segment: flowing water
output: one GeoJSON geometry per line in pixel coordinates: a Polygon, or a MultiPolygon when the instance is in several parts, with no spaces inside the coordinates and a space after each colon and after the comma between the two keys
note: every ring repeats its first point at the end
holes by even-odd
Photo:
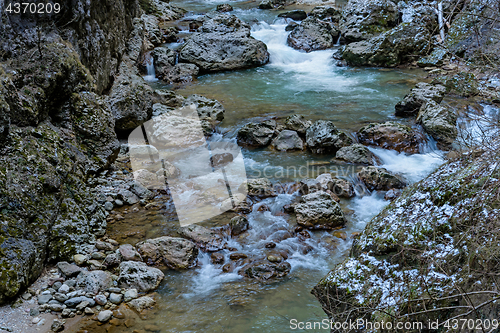
{"type": "MultiPolygon", "coordinates": [[[[283,206],[298,199],[296,193],[284,193],[256,204],[248,217],[252,229],[242,237],[229,239],[229,245],[252,258],[265,258],[269,252],[286,252],[292,269],[286,278],[270,284],[263,284],[240,277],[237,266],[232,273],[223,273],[220,265],[212,264],[207,254],[200,253],[198,268],[183,272],[167,271],[164,282],[158,291],[159,308],[145,323],[153,323],[163,332],[290,332],[289,320],[293,318],[302,321],[320,321],[326,317],[318,302],[310,293],[311,288],[347,255],[352,242],[351,233],[362,231],[368,221],[387,205],[382,193],[371,193],[364,191],[351,200],[344,200],[340,203],[348,217],[348,224],[342,231],[348,236],[347,241],[334,237],[331,232],[322,231],[311,233],[311,238],[288,237],[294,228],[293,217],[283,213],[283,206]],[[264,246],[272,240],[278,245],[271,251],[264,246]],[[257,211],[262,204],[268,207],[268,211],[257,211]]],[[[394,120],[394,106],[425,73],[415,70],[336,67],[332,58],[332,50],[303,53],[286,46],[286,20],[275,18],[279,12],[256,10],[257,3],[234,1],[235,15],[252,24],[252,36],[266,43],[271,54],[270,63],[262,68],[203,75],[192,85],[177,87],[166,86],[158,82],[151,83],[155,88],[175,90],[185,96],[195,93],[220,100],[226,109],[225,120],[220,124],[219,133],[210,140],[235,142],[236,131],[247,122],[272,117],[282,118],[298,113],[311,120],[324,119],[332,121],[340,128],[351,134],[368,122],[394,120]]],[[[266,176],[274,181],[284,182],[318,175],[325,172],[337,172],[341,176],[353,179],[354,167],[317,163],[328,161],[333,157],[312,155],[306,152],[281,153],[267,149],[242,149],[248,177],[266,176]]],[[[380,158],[382,166],[401,175],[410,183],[420,180],[444,162],[443,154],[430,139],[422,154],[411,155],[375,148],[369,149],[380,158]]],[[[220,1],[191,1],[177,3],[191,11],[186,17],[191,18],[214,8],[220,1]]],[[[155,235],[167,234],[169,221],[157,222],[166,226],[155,228],[155,235]]],[[[223,215],[219,220],[226,224],[230,217],[223,215]]],[[[229,260],[229,250],[223,250],[227,263],[229,260]]],[[[152,232],[144,232],[149,238],[152,232]]],[[[175,48],[180,45],[168,45],[175,48]]]]}

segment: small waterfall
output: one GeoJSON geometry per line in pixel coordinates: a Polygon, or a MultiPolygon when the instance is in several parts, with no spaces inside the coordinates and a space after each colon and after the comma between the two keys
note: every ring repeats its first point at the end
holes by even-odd
{"type": "Polygon", "coordinates": [[[154,59],[153,59],[150,52],[147,52],[144,56],[144,60],[143,64],[144,64],[147,70],[147,75],[143,78],[147,81],[156,81],[158,80],[155,75],[154,59]]]}
{"type": "Polygon", "coordinates": [[[342,37],[341,33],[339,33],[339,36],[335,45],[336,46],[340,46],[340,44],[341,46],[340,41],[342,37]]]}

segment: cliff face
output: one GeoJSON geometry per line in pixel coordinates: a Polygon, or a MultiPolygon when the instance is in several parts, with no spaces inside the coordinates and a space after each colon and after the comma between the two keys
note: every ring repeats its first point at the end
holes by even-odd
{"type": "Polygon", "coordinates": [[[86,178],[105,167],[117,156],[119,146],[115,131],[115,119],[106,97],[100,94],[110,89],[125,52],[134,17],[142,12],[136,0],[63,1],[61,14],[42,17],[23,15],[6,16],[2,6],[0,21],[0,272],[0,303],[7,301],[36,279],[47,260],[68,259],[84,244],[93,242],[96,235],[103,235],[106,225],[106,216],[104,210],[87,188],[86,178]]]}

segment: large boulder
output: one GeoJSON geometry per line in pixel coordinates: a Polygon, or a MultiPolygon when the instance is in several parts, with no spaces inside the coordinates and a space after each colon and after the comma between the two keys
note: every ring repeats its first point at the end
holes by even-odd
{"type": "Polygon", "coordinates": [[[350,163],[357,164],[370,165],[374,165],[375,161],[376,161],[376,157],[368,148],[363,145],[359,144],[354,144],[349,146],[341,148],[336,154],[335,159],[338,160],[350,163]]]}
{"type": "Polygon", "coordinates": [[[254,196],[258,197],[263,198],[274,196],[276,196],[276,193],[274,189],[270,180],[266,178],[259,178],[255,179],[248,179],[246,182],[242,183],[240,192],[246,192],[250,196],[254,196]]]}
{"type": "Polygon", "coordinates": [[[446,92],[446,88],[441,85],[434,85],[423,82],[420,82],[406,95],[402,101],[398,102],[395,107],[396,112],[396,116],[407,116],[416,115],[422,106],[422,105],[431,100],[439,104],[443,99],[446,92]]]}
{"type": "Polygon", "coordinates": [[[302,140],[296,132],[291,130],[282,130],[278,135],[272,142],[272,146],[277,150],[281,151],[296,150],[301,150],[304,148],[304,144],[302,140]]]}
{"type": "Polygon", "coordinates": [[[378,190],[387,191],[394,188],[400,189],[407,185],[404,182],[396,176],[392,174],[388,171],[386,169],[372,166],[368,166],[370,167],[365,167],[360,170],[357,175],[370,191],[374,190],[378,190]]]}
{"type": "Polygon", "coordinates": [[[199,32],[193,34],[180,49],[179,58],[179,62],[186,62],[195,64],[204,72],[208,72],[240,69],[259,66],[266,64],[269,60],[269,55],[266,45],[250,36],[250,26],[235,16],[227,14],[219,14],[213,18],[206,20],[201,27],[199,32]]]}
{"type": "Polygon", "coordinates": [[[309,127],[307,128],[306,135],[306,142],[309,149],[314,153],[334,153],[341,148],[352,144],[352,139],[336,127],[332,121],[318,120],[309,127]]]}
{"type": "Polygon", "coordinates": [[[115,118],[115,128],[117,132],[125,132],[133,130],[151,118],[153,110],[153,91],[139,74],[136,66],[131,61],[122,61],[119,70],[119,74],[110,92],[109,98],[110,106],[115,118]]]}
{"type": "Polygon", "coordinates": [[[77,279],[77,285],[86,292],[96,295],[100,291],[104,291],[108,288],[112,286],[113,281],[110,273],[106,271],[99,270],[95,270],[90,272],[84,271],[81,272],[77,279]]]}
{"type": "Polygon", "coordinates": [[[176,52],[170,48],[166,47],[156,47],[151,53],[151,57],[152,57],[155,70],[156,77],[164,81],[166,77],[173,68],[175,64],[176,60],[176,52]]]}
{"type": "Polygon", "coordinates": [[[276,121],[272,120],[267,120],[259,123],[254,122],[244,125],[238,132],[237,139],[239,144],[244,144],[258,147],[270,145],[272,137],[275,135],[276,121]]]}
{"type": "Polygon", "coordinates": [[[340,29],[343,37],[347,43],[356,42],[368,39],[392,28],[397,25],[399,17],[399,12],[397,6],[394,2],[387,0],[349,0],[347,6],[343,9],[340,21],[340,29]]]}
{"type": "Polygon", "coordinates": [[[190,225],[185,227],[181,227],[178,232],[180,236],[184,237],[191,240],[195,243],[202,249],[209,252],[213,252],[218,251],[224,249],[227,244],[222,235],[215,231],[214,230],[197,225],[190,225]]]}
{"type": "Polygon", "coordinates": [[[421,123],[424,130],[432,136],[436,140],[450,145],[456,138],[458,134],[457,127],[456,128],[457,117],[456,113],[450,108],[445,106],[440,105],[433,101],[429,101],[421,108],[417,118],[417,122],[421,123]]]}
{"type": "Polygon", "coordinates": [[[342,56],[349,66],[373,66],[392,67],[418,59],[418,57],[428,54],[432,49],[432,45],[430,44],[431,34],[426,28],[414,23],[403,23],[398,26],[376,37],[366,40],[349,44],[345,48],[342,56]]]}
{"type": "Polygon", "coordinates": [[[304,115],[299,115],[295,114],[291,116],[290,116],[285,119],[284,125],[286,129],[290,130],[295,131],[301,135],[305,135],[306,131],[309,126],[311,126],[312,122],[305,119],[304,115]]]}
{"type": "Polygon", "coordinates": [[[199,73],[199,67],[193,64],[179,63],[174,66],[163,76],[162,80],[170,84],[180,83],[179,84],[189,83],[195,80],[199,73]]]}
{"type": "Polygon", "coordinates": [[[380,123],[382,124],[372,123],[361,128],[358,133],[358,141],[363,144],[379,146],[383,148],[396,150],[400,152],[415,153],[419,153],[419,148],[422,138],[411,128],[405,125],[395,122],[390,122],[380,123]]]}
{"type": "Polygon", "coordinates": [[[332,48],[339,37],[340,33],[333,24],[330,24],[314,16],[310,16],[293,29],[287,39],[288,45],[296,49],[303,50],[307,52],[332,48]]]}
{"type": "Polygon", "coordinates": [[[346,222],[344,215],[339,205],[332,199],[331,195],[323,191],[317,191],[302,197],[303,202],[298,204],[294,207],[297,219],[297,223],[300,225],[310,229],[333,229],[340,226],[343,226],[346,222]]]}
{"type": "Polygon", "coordinates": [[[187,239],[164,236],[158,238],[146,240],[135,245],[145,261],[150,265],[155,265],[166,266],[173,269],[187,269],[196,265],[198,250],[193,242],[187,239]]]}
{"type": "Polygon", "coordinates": [[[147,266],[146,263],[134,261],[123,261],[119,267],[119,271],[120,271],[117,282],[121,288],[136,289],[140,292],[148,292],[157,288],[164,278],[164,275],[162,271],[156,268],[147,266]]]}

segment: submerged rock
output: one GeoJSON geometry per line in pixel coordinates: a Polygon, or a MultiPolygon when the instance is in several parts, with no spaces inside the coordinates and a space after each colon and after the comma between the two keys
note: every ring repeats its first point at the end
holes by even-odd
{"type": "Polygon", "coordinates": [[[219,12],[223,13],[233,11],[233,7],[229,4],[221,4],[217,5],[216,11],[219,12]]]}
{"type": "Polygon", "coordinates": [[[201,71],[208,72],[240,69],[259,66],[266,64],[269,60],[269,55],[266,45],[250,36],[250,26],[235,16],[224,14],[220,14],[205,21],[199,32],[194,33],[181,48],[179,52],[179,62],[185,62],[192,63],[198,66],[201,71]]]}
{"type": "Polygon", "coordinates": [[[439,104],[443,99],[446,92],[446,87],[439,85],[434,85],[422,82],[420,82],[413,88],[410,91],[404,98],[404,99],[396,104],[395,108],[396,112],[396,116],[410,116],[418,114],[421,107],[427,102],[431,100],[439,104]]]}
{"type": "Polygon", "coordinates": [[[297,21],[306,19],[307,18],[307,14],[302,10],[292,10],[294,11],[285,12],[278,15],[278,17],[291,18],[289,19],[295,20],[297,21]]]}
{"type": "Polygon", "coordinates": [[[276,125],[276,121],[272,120],[267,120],[260,123],[250,123],[243,126],[238,132],[237,139],[239,144],[241,143],[253,146],[266,146],[270,144],[271,140],[275,133],[276,125]]]}
{"type": "Polygon", "coordinates": [[[407,185],[400,179],[396,176],[392,174],[386,169],[372,166],[361,168],[357,175],[360,179],[366,186],[370,191],[375,190],[380,190],[387,191],[394,188],[400,189],[407,185]]]}
{"type": "Polygon", "coordinates": [[[352,144],[353,140],[343,132],[336,128],[336,127],[332,121],[318,120],[309,127],[306,132],[306,142],[309,149],[314,153],[334,153],[341,148],[352,144]]]}
{"type": "Polygon", "coordinates": [[[291,265],[287,262],[277,263],[273,263],[266,262],[262,263],[256,263],[252,264],[248,267],[244,268],[244,273],[250,278],[256,279],[262,282],[265,282],[269,280],[282,278],[289,274],[291,269],[291,265]]]}
{"type": "Polygon", "coordinates": [[[277,150],[281,151],[296,150],[303,150],[304,144],[302,140],[297,133],[297,132],[289,130],[282,130],[278,135],[272,142],[272,146],[277,150]]]}
{"type": "Polygon", "coordinates": [[[140,313],[145,310],[152,307],[156,304],[156,302],[152,297],[148,296],[144,296],[132,300],[127,303],[132,309],[139,313],[140,313]]]}
{"type": "Polygon", "coordinates": [[[166,266],[173,269],[187,269],[196,265],[198,250],[193,242],[186,239],[164,236],[158,238],[146,240],[137,244],[137,247],[143,258],[149,265],[155,265],[166,266]]]}
{"type": "Polygon", "coordinates": [[[393,149],[401,152],[414,153],[418,153],[420,144],[422,142],[422,138],[413,131],[413,129],[405,125],[395,122],[388,121],[390,122],[380,123],[382,124],[372,123],[361,128],[358,133],[358,138],[359,142],[368,145],[372,145],[379,146],[386,149],[393,149]]]}
{"type": "Polygon", "coordinates": [[[306,19],[291,31],[287,39],[287,44],[293,48],[306,51],[307,52],[332,48],[339,36],[340,32],[332,25],[313,16],[306,19]]]}
{"type": "Polygon", "coordinates": [[[296,204],[294,208],[297,218],[297,223],[300,225],[310,229],[332,229],[344,225],[346,221],[343,213],[340,207],[332,198],[329,194],[323,191],[318,191],[302,197],[303,203],[296,204]]]}
{"type": "Polygon", "coordinates": [[[125,261],[120,264],[119,271],[120,271],[117,282],[121,288],[136,289],[140,292],[147,292],[156,289],[164,278],[164,275],[162,271],[156,268],[148,267],[145,263],[133,261],[125,261]]]}
{"type": "Polygon", "coordinates": [[[249,229],[249,222],[247,218],[243,216],[236,216],[230,220],[231,231],[231,235],[236,236],[241,234],[249,229]]]}
{"type": "Polygon", "coordinates": [[[448,107],[440,105],[433,101],[429,101],[421,108],[417,118],[417,122],[421,123],[426,132],[430,134],[435,140],[440,141],[447,144],[451,144],[457,138],[458,132],[456,125],[457,120],[457,116],[453,110],[448,107]]]}
{"type": "Polygon", "coordinates": [[[335,159],[343,161],[350,163],[368,165],[374,165],[376,160],[376,156],[366,147],[360,144],[355,144],[339,149],[336,154],[335,159]]]}
{"type": "Polygon", "coordinates": [[[333,182],[331,189],[332,192],[339,197],[344,198],[351,198],[355,196],[354,186],[353,183],[347,180],[339,178],[332,178],[332,184],[333,182]]]}

